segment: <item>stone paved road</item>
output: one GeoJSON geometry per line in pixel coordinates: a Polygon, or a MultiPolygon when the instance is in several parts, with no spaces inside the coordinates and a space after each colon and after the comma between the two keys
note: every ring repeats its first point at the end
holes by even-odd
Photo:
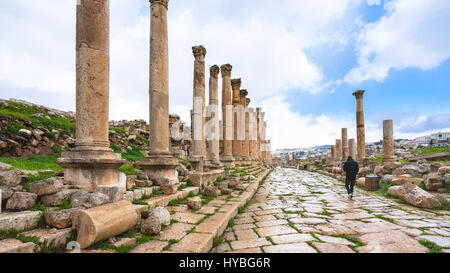
{"type": "Polygon", "coordinates": [[[418,241],[432,242],[445,252],[450,252],[450,211],[427,211],[418,209],[375,194],[356,189],[353,201],[347,199],[345,188],[341,182],[323,175],[292,169],[284,169],[278,168],[273,171],[247,208],[234,219],[234,225],[226,231],[222,237],[222,243],[213,250],[217,252],[284,253],[291,252],[298,253],[379,252],[410,253],[430,251],[418,241]]]}

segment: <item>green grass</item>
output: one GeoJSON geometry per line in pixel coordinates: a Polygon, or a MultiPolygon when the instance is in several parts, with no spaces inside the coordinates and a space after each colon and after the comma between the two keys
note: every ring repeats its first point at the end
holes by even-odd
{"type": "Polygon", "coordinates": [[[430,147],[419,149],[419,156],[431,154],[433,154],[445,152],[450,152],[450,146],[438,146],[436,147],[430,147]]]}
{"type": "Polygon", "coordinates": [[[380,188],[374,192],[376,192],[376,193],[386,197],[392,197],[388,194],[388,190],[392,185],[393,184],[384,181],[380,181],[379,184],[380,188]]]}
{"type": "Polygon", "coordinates": [[[31,122],[31,127],[34,129],[38,127],[44,127],[51,131],[52,129],[56,129],[62,134],[68,135],[73,137],[75,134],[75,124],[71,117],[48,116],[51,118],[49,119],[42,117],[37,117],[32,115],[40,113],[47,115],[48,110],[43,111],[35,106],[29,106],[25,104],[19,102],[7,101],[8,107],[4,108],[0,108],[0,117],[11,120],[7,126],[6,130],[12,133],[17,134],[19,129],[27,127],[21,124],[16,122],[11,121],[15,119],[23,122],[26,121],[31,122]]]}
{"type": "Polygon", "coordinates": [[[133,164],[129,163],[131,164],[125,164],[121,166],[118,170],[123,173],[127,175],[136,175],[138,171],[138,169],[136,168],[134,168],[133,164]]]}
{"type": "Polygon", "coordinates": [[[221,238],[217,236],[216,235],[213,239],[213,248],[214,248],[221,244],[221,238]]]}
{"type": "Polygon", "coordinates": [[[375,158],[375,162],[377,165],[381,165],[381,164],[383,157],[381,156],[376,156],[375,158]]]}
{"type": "Polygon", "coordinates": [[[36,176],[29,174],[29,180],[23,184],[22,188],[24,189],[22,190],[28,191],[29,189],[29,185],[32,183],[39,181],[45,180],[50,178],[54,176],[54,174],[45,172],[38,172],[38,176],[36,176]]]}
{"type": "Polygon", "coordinates": [[[57,160],[58,156],[46,156],[30,155],[28,159],[20,157],[12,158],[0,157],[0,162],[8,164],[22,170],[49,170],[60,171],[64,169],[57,164],[57,160]]]}
{"type": "Polygon", "coordinates": [[[71,209],[72,207],[71,203],[69,202],[71,201],[66,201],[68,200],[64,201],[61,205],[60,204],[56,210],[57,211],[68,209],[71,209]]]}
{"type": "Polygon", "coordinates": [[[419,240],[419,243],[428,248],[429,249],[427,253],[443,253],[442,250],[442,248],[435,244],[434,243],[423,240],[419,240]]]}

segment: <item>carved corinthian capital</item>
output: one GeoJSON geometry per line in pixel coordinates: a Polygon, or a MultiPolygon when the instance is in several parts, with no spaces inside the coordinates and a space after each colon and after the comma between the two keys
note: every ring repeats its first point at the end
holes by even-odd
{"type": "Polygon", "coordinates": [[[166,7],[167,8],[168,8],[168,4],[169,0],[150,0],[151,5],[158,4],[160,4],[166,7]]]}
{"type": "Polygon", "coordinates": [[[192,49],[193,55],[196,57],[203,56],[203,57],[205,56],[207,52],[205,47],[202,45],[198,46],[193,46],[192,49]]]}
{"type": "Polygon", "coordinates": [[[243,97],[244,98],[248,95],[248,91],[246,89],[242,89],[241,91],[240,89],[240,97],[243,97]]]}
{"type": "Polygon", "coordinates": [[[250,98],[246,98],[246,107],[248,107],[249,103],[250,105],[251,99],[250,98]]]}
{"type": "Polygon", "coordinates": [[[225,64],[221,66],[221,71],[222,77],[229,76],[231,76],[232,67],[233,66],[229,64],[225,64]]]}
{"type": "Polygon", "coordinates": [[[220,69],[218,65],[214,65],[210,67],[210,76],[217,79],[218,77],[219,71],[220,69]]]}
{"type": "Polygon", "coordinates": [[[363,97],[363,96],[365,92],[364,90],[357,90],[357,91],[353,93],[353,97],[354,95],[357,99],[359,97],[363,97]]]}
{"type": "Polygon", "coordinates": [[[231,80],[231,84],[233,89],[240,89],[242,82],[240,78],[238,79],[233,79],[231,80]]]}

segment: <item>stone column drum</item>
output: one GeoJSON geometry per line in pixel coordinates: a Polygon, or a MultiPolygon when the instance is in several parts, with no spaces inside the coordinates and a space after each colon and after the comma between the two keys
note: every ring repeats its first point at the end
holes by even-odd
{"type": "Polygon", "coordinates": [[[232,166],[233,164],[232,148],[233,128],[233,112],[232,108],[231,83],[231,77],[232,67],[229,63],[221,66],[222,84],[222,111],[223,147],[223,151],[220,157],[221,162],[226,166],[232,166]]]}
{"type": "Polygon", "coordinates": [[[331,145],[330,154],[330,164],[334,165],[335,157],[335,145],[331,145]]]}
{"type": "Polygon", "coordinates": [[[342,161],[346,161],[349,155],[348,139],[348,135],[347,128],[342,128],[341,134],[342,152],[342,161]]]}
{"type": "Polygon", "coordinates": [[[109,106],[109,75],[110,67],[109,44],[109,22],[110,16],[108,0],[81,0],[77,2],[76,17],[76,137],[75,148],[68,152],[63,152],[58,164],[64,168],[64,177],[67,184],[86,190],[94,190],[98,187],[119,187],[119,173],[117,169],[126,161],[121,159],[121,155],[112,152],[108,136],[109,126],[108,122],[109,106]]]}
{"type": "Polygon", "coordinates": [[[167,22],[168,0],[150,0],[151,6],[151,21],[150,44],[150,89],[150,141],[151,149],[147,158],[137,163],[149,177],[152,180],[158,185],[165,194],[172,194],[177,192],[178,184],[178,173],[176,169],[178,162],[169,151],[169,73],[168,50],[168,33],[167,22]]]}
{"type": "Polygon", "coordinates": [[[385,165],[383,164],[394,162],[394,157],[395,159],[394,152],[394,148],[393,127],[393,121],[391,120],[384,120],[383,123],[383,155],[382,164],[385,165]]]}
{"type": "Polygon", "coordinates": [[[250,158],[252,161],[256,161],[258,156],[257,146],[257,125],[256,110],[253,108],[249,108],[249,141],[250,141],[249,145],[250,145],[249,149],[250,158]]]}
{"type": "Polygon", "coordinates": [[[210,68],[209,91],[209,105],[207,113],[208,120],[207,133],[208,149],[207,158],[211,166],[220,167],[221,165],[219,156],[220,124],[219,110],[218,87],[218,80],[219,68],[216,64],[210,68]]]}
{"type": "Polygon", "coordinates": [[[243,104],[245,115],[245,122],[244,124],[245,136],[243,144],[243,151],[242,155],[244,161],[249,161],[250,159],[250,154],[249,127],[249,116],[248,105],[249,105],[251,101],[248,97],[247,99],[246,97],[248,93],[246,90],[242,90],[244,91],[243,93],[244,95],[241,94],[241,99],[243,104]]]}
{"type": "Polygon", "coordinates": [[[202,46],[194,46],[192,49],[195,60],[194,64],[193,91],[192,132],[192,153],[189,160],[194,170],[203,171],[203,161],[206,156],[206,144],[204,130],[204,123],[205,119],[204,115],[205,109],[205,61],[206,49],[202,46]]]}
{"type": "Polygon", "coordinates": [[[349,139],[348,143],[349,151],[349,156],[352,156],[350,157],[355,158],[355,148],[356,150],[355,143],[355,139],[349,139]]]}
{"type": "Polygon", "coordinates": [[[363,98],[365,91],[363,90],[359,90],[355,92],[354,91],[353,95],[356,99],[356,110],[357,132],[357,154],[359,159],[361,159],[365,158],[366,154],[365,145],[365,128],[364,115],[363,102],[363,98]]]}
{"type": "Polygon", "coordinates": [[[241,119],[243,107],[240,103],[240,88],[242,83],[241,79],[231,79],[232,91],[233,115],[233,133],[232,148],[234,160],[237,161],[241,160],[243,134],[241,124],[241,119]]]}
{"type": "Polygon", "coordinates": [[[336,162],[337,164],[342,161],[342,143],[340,139],[336,139],[336,162]]]}

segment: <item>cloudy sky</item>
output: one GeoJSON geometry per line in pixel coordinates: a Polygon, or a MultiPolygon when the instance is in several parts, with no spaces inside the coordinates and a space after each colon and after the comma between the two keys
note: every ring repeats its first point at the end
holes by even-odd
{"type": "MultiPolygon", "coordinates": [[[[351,93],[358,89],[367,90],[365,97],[366,137],[368,141],[376,141],[382,138],[382,119],[394,119],[395,138],[418,136],[432,132],[450,130],[450,34],[450,0],[233,0],[169,0],[170,112],[179,114],[186,122],[192,105],[193,45],[204,45],[208,52],[206,56],[207,67],[229,63],[233,65],[232,76],[243,80],[242,88],[248,89],[252,107],[263,106],[268,122],[268,136],[272,141],[272,149],[331,144],[339,137],[341,127],[349,127],[349,137],[355,137],[355,100],[351,93]]],[[[75,110],[75,20],[76,0],[1,0],[0,8],[0,99],[18,98],[64,110],[75,110]]],[[[111,14],[111,40],[110,119],[148,119],[149,0],[110,0],[111,14]]]]}

